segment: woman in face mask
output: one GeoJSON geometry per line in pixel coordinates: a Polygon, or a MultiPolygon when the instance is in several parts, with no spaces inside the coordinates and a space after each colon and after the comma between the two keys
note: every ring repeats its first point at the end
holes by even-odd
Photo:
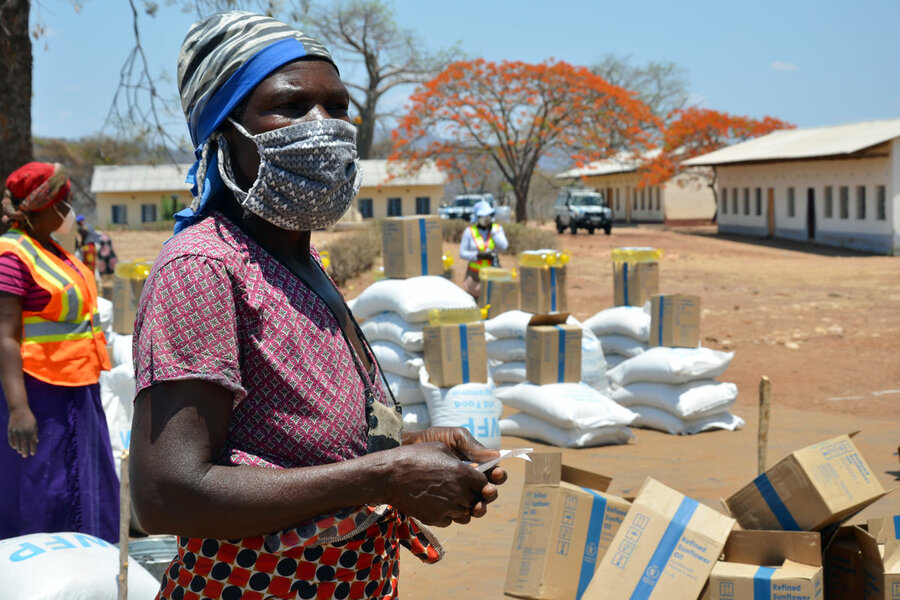
{"type": "Polygon", "coordinates": [[[215,14],[191,26],[179,56],[179,86],[198,161],[189,178],[195,185],[193,206],[179,215],[175,236],[163,248],[144,287],[135,325],[136,402],[132,433],[131,487],[138,519],[148,532],[178,534],[180,549],[161,582],[161,598],[180,598],[189,594],[215,598],[396,598],[400,545],[428,563],[438,560],[443,552],[426,525],[444,526],[482,516],[507,475],[497,468],[486,477],[468,464],[496,458],[460,427],[404,435],[398,407],[384,384],[379,366],[356,321],[310,245],[310,230],[330,226],[343,215],[358,191],[360,178],[353,127],[348,120],[349,96],[330,54],[313,39],[271,18],[237,11],[215,14]]]}
{"type": "Polygon", "coordinates": [[[0,444],[0,539],[37,532],[77,531],[92,534],[115,544],[118,540],[118,485],[107,426],[100,399],[98,382],[101,371],[110,368],[97,310],[97,292],[93,273],[52,238],[53,232],[68,233],[76,217],[70,201],[71,186],[61,165],[31,162],[12,173],[6,181],[2,204],[2,219],[9,228],[0,238],[0,424],[7,433],[8,444],[0,444]]]}

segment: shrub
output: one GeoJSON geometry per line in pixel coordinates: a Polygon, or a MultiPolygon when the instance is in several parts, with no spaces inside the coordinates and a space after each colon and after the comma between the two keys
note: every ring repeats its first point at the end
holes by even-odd
{"type": "Polygon", "coordinates": [[[509,243],[508,252],[515,255],[526,250],[536,250],[548,248],[557,249],[557,235],[555,231],[550,231],[527,226],[517,223],[511,222],[502,224],[509,243]]]}
{"type": "Polygon", "coordinates": [[[380,222],[373,222],[367,227],[341,237],[331,242],[323,249],[329,251],[331,260],[329,272],[332,278],[338,286],[342,286],[350,279],[372,268],[377,257],[381,254],[382,248],[381,226],[380,222]]]}
{"type": "Polygon", "coordinates": [[[442,221],[442,237],[444,241],[457,244],[461,242],[462,236],[464,231],[471,223],[461,219],[447,219],[442,221]]]}

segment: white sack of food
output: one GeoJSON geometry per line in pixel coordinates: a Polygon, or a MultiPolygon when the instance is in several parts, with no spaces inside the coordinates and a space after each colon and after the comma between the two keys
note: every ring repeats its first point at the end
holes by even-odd
{"type": "Polygon", "coordinates": [[[636,356],[644,352],[649,348],[646,343],[627,336],[617,334],[601,335],[599,338],[604,354],[611,354],[623,356],[629,358],[636,356]]]}
{"type": "MultiPolygon", "coordinates": [[[[534,314],[518,310],[512,310],[501,314],[493,318],[484,321],[486,337],[489,335],[498,340],[508,338],[516,338],[524,340],[526,337],[526,331],[529,323],[534,314]]],[[[566,321],[567,324],[581,326],[581,323],[573,317],[569,316],[566,321]]]]}
{"type": "Polygon", "coordinates": [[[502,411],[502,402],[495,397],[493,383],[468,383],[446,388],[436,387],[428,381],[427,373],[423,368],[420,380],[422,391],[425,397],[432,426],[439,427],[465,427],[480,442],[488,448],[500,449],[499,417],[502,411]]]}
{"type": "Polygon", "coordinates": [[[501,338],[486,344],[487,356],[489,359],[503,362],[518,361],[526,361],[526,340],[517,338],[501,338]]]}
{"type": "Polygon", "coordinates": [[[604,380],[607,367],[604,353],[600,342],[589,330],[585,329],[582,338],[581,380],[592,386],[604,380]]]}
{"type": "Polygon", "coordinates": [[[424,368],[424,359],[420,356],[415,355],[392,343],[383,341],[370,342],[372,350],[381,365],[384,372],[412,379],[418,379],[420,370],[424,368]]]}
{"type": "MultiPolygon", "coordinates": [[[[114,600],[118,598],[119,548],[95,536],[73,532],[37,533],[0,540],[0,597],[12,599],[45,600],[114,600]]],[[[153,600],[159,591],[160,583],[133,556],[128,562],[128,599],[133,600],[153,600]]]]}
{"type": "Polygon", "coordinates": [[[100,323],[100,326],[109,343],[111,334],[113,333],[112,327],[113,315],[113,303],[109,300],[102,297],[97,297],[97,311],[100,323]]]}
{"type": "Polygon", "coordinates": [[[393,373],[384,372],[383,375],[386,383],[398,404],[404,407],[421,404],[425,404],[425,398],[422,392],[418,378],[409,378],[400,376],[393,373]]]}
{"type": "Polygon", "coordinates": [[[649,340],[650,323],[651,319],[649,314],[643,307],[625,306],[617,306],[599,312],[585,321],[583,326],[591,331],[598,337],[608,335],[621,335],[645,342],[649,340]]]}
{"type": "Polygon", "coordinates": [[[625,386],[635,382],[682,383],[703,379],[712,379],[722,374],[727,368],[734,355],[730,352],[723,352],[702,347],[692,348],[655,347],[622,363],[618,366],[606,372],[611,383],[620,386],[625,386]]]}
{"type": "Polygon", "coordinates": [[[387,341],[395,344],[411,352],[422,352],[424,348],[424,338],[423,331],[424,323],[407,323],[398,313],[388,312],[377,314],[361,323],[361,329],[369,341],[387,341]]]}
{"type": "Polygon", "coordinates": [[[113,333],[108,340],[108,345],[113,346],[109,357],[111,362],[111,367],[116,367],[120,365],[127,365],[133,371],[134,370],[132,353],[133,345],[133,335],[125,335],[113,333]]]}
{"type": "Polygon", "coordinates": [[[631,439],[635,438],[629,427],[615,426],[581,429],[563,429],[524,412],[519,412],[500,420],[501,434],[536,440],[553,446],[571,448],[578,448],[627,443],[631,439]]]}
{"type": "Polygon", "coordinates": [[[427,406],[425,403],[419,404],[402,406],[403,427],[404,431],[412,432],[421,431],[431,426],[430,417],[427,406]]]}
{"type": "Polygon", "coordinates": [[[515,361],[511,362],[500,362],[490,370],[492,380],[497,384],[514,384],[521,383],[526,381],[526,362],[522,361],[515,361]]]}
{"type": "Polygon", "coordinates": [[[629,425],[635,418],[633,411],[621,406],[585,383],[559,383],[540,386],[528,382],[497,389],[496,395],[505,404],[539,418],[563,429],[590,428],[629,425]]]}
{"type": "Polygon", "coordinates": [[[475,308],[477,304],[471,295],[449,280],[440,276],[420,276],[407,279],[383,279],[375,282],[367,288],[356,298],[350,301],[348,305],[355,316],[362,319],[368,319],[380,313],[388,311],[396,313],[405,321],[411,323],[424,323],[428,318],[429,310],[439,308],[475,308]]]}
{"type": "Polygon", "coordinates": [[[623,406],[644,405],[664,410],[683,419],[689,419],[730,410],[736,402],[738,393],[735,383],[719,382],[712,380],[698,380],[682,384],[669,384],[636,382],[623,387],[614,387],[609,396],[623,406]]]}
{"type": "Polygon", "coordinates": [[[638,414],[632,426],[653,429],[674,435],[691,435],[706,431],[718,429],[733,431],[745,425],[743,419],[726,411],[690,420],[682,420],[667,411],[648,406],[637,406],[630,407],[638,414]]]}
{"type": "Polygon", "coordinates": [[[120,474],[122,450],[128,449],[130,445],[131,427],[136,386],[134,374],[130,364],[121,364],[108,371],[102,371],[99,377],[100,397],[107,423],[113,456],[117,473],[120,474]]]}
{"type": "Polygon", "coordinates": [[[611,369],[616,367],[630,358],[623,356],[615,354],[605,354],[604,358],[606,363],[607,371],[611,369]]]}

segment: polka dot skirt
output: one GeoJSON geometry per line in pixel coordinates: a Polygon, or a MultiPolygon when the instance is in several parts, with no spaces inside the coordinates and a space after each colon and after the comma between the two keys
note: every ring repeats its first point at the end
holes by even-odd
{"type": "Polygon", "coordinates": [[[443,557],[443,550],[425,526],[387,506],[360,508],[321,518],[278,534],[226,541],[210,539],[180,537],[178,553],[163,577],[158,600],[201,600],[333,599],[348,600],[371,599],[385,600],[397,598],[399,566],[398,547],[403,545],[424,562],[433,563],[443,557]]]}

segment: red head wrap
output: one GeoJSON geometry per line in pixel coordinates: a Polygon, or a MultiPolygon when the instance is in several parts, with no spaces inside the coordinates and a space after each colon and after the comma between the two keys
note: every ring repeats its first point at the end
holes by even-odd
{"type": "Polygon", "coordinates": [[[4,220],[20,221],[23,213],[41,211],[51,207],[67,198],[71,189],[71,185],[64,167],[56,162],[52,164],[37,162],[30,162],[10,174],[6,181],[2,204],[4,220]]]}

